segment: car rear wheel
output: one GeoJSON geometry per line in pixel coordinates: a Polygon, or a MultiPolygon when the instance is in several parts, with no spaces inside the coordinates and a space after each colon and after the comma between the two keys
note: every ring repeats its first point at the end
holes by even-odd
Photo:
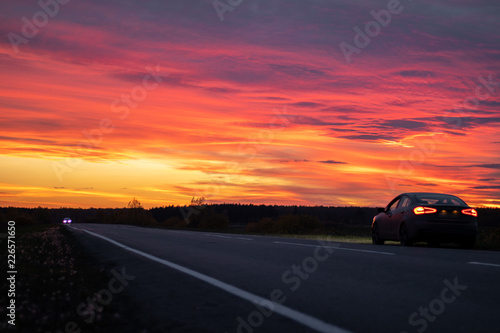
{"type": "Polygon", "coordinates": [[[403,223],[400,228],[400,233],[399,231],[400,238],[400,242],[401,246],[411,246],[412,244],[412,243],[409,238],[408,234],[408,230],[406,224],[403,223]]]}
{"type": "Polygon", "coordinates": [[[379,234],[379,229],[377,224],[374,224],[373,228],[372,229],[372,243],[375,245],[382,245],[384,244],[384,240],[380,239],[379,234]]]}

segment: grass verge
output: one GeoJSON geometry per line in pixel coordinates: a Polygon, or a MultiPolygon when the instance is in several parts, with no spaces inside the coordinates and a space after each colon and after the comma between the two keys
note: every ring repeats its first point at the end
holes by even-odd
{"type": "MultiPolygon", "coordinates": [[[[109,304],[102,306],[96,302],[97,306],[89,305],[89,299],[96,299],[96,293],[108,287],[112,268],[97,263],[85,253],[69,230],[65,226],[51,225],[37,225],[26,227],[18,227],[16,231],[16,289],[15,294],[16,314],[15,327],[4,321],[0,324],[0,332],[71,332],[75,333],[86,332],[130,332],[130,326],[122,319],[135,310],[124,294],[115,294],[109,304]]],[[[0,316],[6,318],[7,297],[0,297],[0,316]]],[[[3,291],[9,289],[5,278],[1,283],[3,291]]],[[[0,255],[2,262],[7,262],[5,249],[0,255]]]]}

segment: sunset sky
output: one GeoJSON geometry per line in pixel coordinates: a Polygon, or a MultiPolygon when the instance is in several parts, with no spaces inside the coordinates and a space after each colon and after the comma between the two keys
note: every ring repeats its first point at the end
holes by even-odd
{"type": "Polygon", "coordinates": [[[209,203],[233,202],[261,204],[356,206],[382,206],[400,192],[428,191],[456,194],[472,206],[500,206],[500,2],[496,0],[463,1],[407,0],[402,1],[300,0],[198,0],[150,1],[44,0],[45,10],[35,0],[3,1],[0,5],[0,206],[42,207],[124,207],[135,196],[147,207],[188,204],[193,196],[204,196],[209,203]]]}

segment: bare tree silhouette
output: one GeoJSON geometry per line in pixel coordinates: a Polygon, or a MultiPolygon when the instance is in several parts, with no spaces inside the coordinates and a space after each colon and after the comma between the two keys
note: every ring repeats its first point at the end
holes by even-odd
{"type": "Polygon", "coordinates": [[[142,208],[144,207],[142,205],[134,196],[133,200],[128,203],[127,208],[137,209],[142,208]]]}
{"type": "Polygon", "coordinates": [[[204,206],[206,201],[205,197],[193,197],[191,200],[191,206],[204,206]]]}
{"type": "Polygon", "coordinates": [[[134,197],[133,200],[128,203],[127,208],[131,209],[132,211],[133,216],[135,224],[137,225],[138,223],[138,211],[144,209],[141,203],[134,197]]]}

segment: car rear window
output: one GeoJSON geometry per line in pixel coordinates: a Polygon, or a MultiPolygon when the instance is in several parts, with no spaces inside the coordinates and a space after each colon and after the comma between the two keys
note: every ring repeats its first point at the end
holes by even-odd
{"type": "Polygon", "coordinates": [[[423,194],[421,195],[416,195],[416,199],[417,199],[419,203],[423,204],[440,205],[465,206],[466,206],[466,203],[458,197],[450,195],[436,194],[423,194]]]}

